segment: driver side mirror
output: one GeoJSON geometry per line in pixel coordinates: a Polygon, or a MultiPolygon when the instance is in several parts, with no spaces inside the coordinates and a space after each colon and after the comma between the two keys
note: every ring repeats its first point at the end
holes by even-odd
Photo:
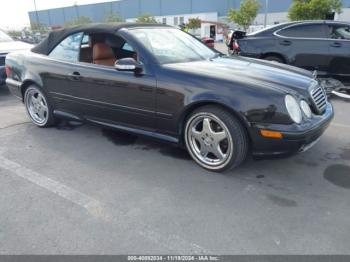
{"type": "Polygon", "coordinates": [[[143,67],[142,64],[137,61],[133,58],[124,58],[117,60],[114,65],[115,69],[119,71],[129,71],[134,72],[138,74],[142,72],[143,71],[143,67]]]}

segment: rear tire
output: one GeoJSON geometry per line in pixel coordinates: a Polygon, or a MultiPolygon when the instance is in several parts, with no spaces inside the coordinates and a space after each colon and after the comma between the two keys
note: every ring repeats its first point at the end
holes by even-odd
{"type": "Polygon", "coordinates": [[[281,57],[273,55],[269,56],[264,57],[264,60],[277,62],[280,63],[285,63],[283,59],[281,57]]]}
{"type": "Polygon", "coordinates": [[[240,122],[231,112],[216,106],[204,106],[194,111],[187,119],[185,126],[185,141],[187,149],[192,158],[201,166],[209,171],[222,172],[239,166],[247,157],[249,146],[248,136],[245,129],[240,122]]]}
{"type": "Polygon", "coordinates": [[[31,85],[24,91],[24,103],[28,114],[32,122],[39,127],[48,127],[54,125],[56,121],[53,114],[53,108],[44,92],[36,85],[31,85]]]}

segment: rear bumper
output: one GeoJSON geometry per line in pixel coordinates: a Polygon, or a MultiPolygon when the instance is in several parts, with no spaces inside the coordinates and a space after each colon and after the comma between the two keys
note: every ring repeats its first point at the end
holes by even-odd
{"type": "Polygon", "coordinates": [[[251,129],[251,135],[253,142],[253,156],[258,158],[262,157],[277,156],[288,156],[300,152],[304,152],[316,144],[321,136],[325,131],[333,118],[334,114],[332,105],[329,103],[325,111],[322,116],[316,116],[311,120],[306,123],[299,126],[295,125],[285,126],[283,129],[280,125],[258,126],[251,129]],[[268,129],[282,133],[283,137],[282,139],[265,138],[260,135],[260,129],[268,129]]]}
{"type": "Polygon", "coordinates": [[[17,81],[10,78],[7,78],[6,80],[6,84],[11,93],[15,96],[22,100],[23,99],[22,96],[21,90],[22,82],[17,81]]]}

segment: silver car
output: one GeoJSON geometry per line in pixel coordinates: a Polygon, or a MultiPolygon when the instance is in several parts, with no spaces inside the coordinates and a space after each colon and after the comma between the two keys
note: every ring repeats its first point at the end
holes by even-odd
{"type": "Polygon", "coordinates": [[[7,54],[14,51],[18,51],[30,49],[32,45],[19,41],[14,40],[4,32],[0,30],[0,85],[4,84],[5,82],[6,75],[5,70],[5,58],[7,54]]]}

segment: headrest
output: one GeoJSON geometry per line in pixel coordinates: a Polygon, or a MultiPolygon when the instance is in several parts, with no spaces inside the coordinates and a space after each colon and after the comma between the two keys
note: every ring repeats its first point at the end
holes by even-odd
{"type": "Polygon", "coordinates": [[[93,47],[93,60],[97,60],[106,59],[115,58],[113,51],[111,47],[104,43],[95,43],[93,47]]]}

